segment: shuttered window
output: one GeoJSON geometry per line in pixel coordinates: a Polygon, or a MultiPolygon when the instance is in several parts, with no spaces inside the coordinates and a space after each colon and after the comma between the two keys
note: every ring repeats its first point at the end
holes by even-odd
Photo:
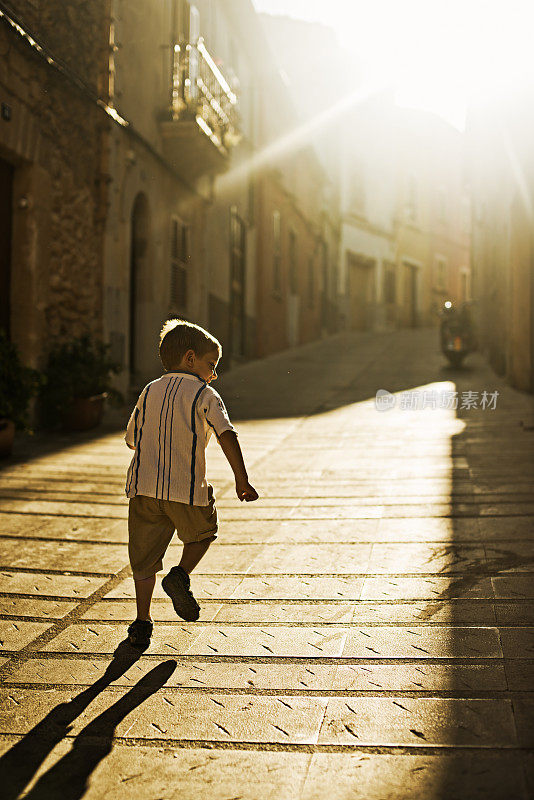
{"type": "Polygon", "coordinates": [[[183,311],[187,308],[187,267],[189,259],[189,231],[188,226],[177,217],[171,218],[171,275],[170,296],[172,309],[183,311]]]}

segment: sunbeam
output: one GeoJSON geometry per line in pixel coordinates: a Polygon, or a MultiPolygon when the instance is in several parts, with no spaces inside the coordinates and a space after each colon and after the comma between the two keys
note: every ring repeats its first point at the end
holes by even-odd
{"type": "Polygon", "coordinates": [[[258,151],[252,156],[222,176],[218,182],[218,189],[222,191],[231,189],[257,170],[265,167],[280,157],[288,155],[296,149],[306,144],[310,144],[314,135],[352,109],[369,101],[391,88],[391,84],[378,83],[361,87],[345,96],[309,120],[299,125],[258,151]]]}

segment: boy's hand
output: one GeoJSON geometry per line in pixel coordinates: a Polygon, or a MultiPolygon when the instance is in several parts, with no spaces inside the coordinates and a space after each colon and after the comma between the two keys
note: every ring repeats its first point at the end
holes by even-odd
{"type": "Polygon", "coordinates": [[[218,439],[220,445],[234,473],[236,489],[236,493],[240,501],[246,500],[248,502],[258,500],[258,494],[252,485],[248,482],[248,478],[240,446],[235,431],[227,430],[222,433],[218,439]]]}
{"type": "Polygon", "coordinates": [[[253,486],[246,480],[240,481],[236,480],[236,493],[238,498],[242,501],[244,500],[248,502],[257,500],[259,496],[253,486]]]}

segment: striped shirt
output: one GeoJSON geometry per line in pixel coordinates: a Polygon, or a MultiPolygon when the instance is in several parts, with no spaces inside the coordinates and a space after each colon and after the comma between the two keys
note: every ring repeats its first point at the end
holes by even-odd
{"type": "Polygon", "coordinates": [[[141,393],[128,423],[125,439],[128,445],[135,446],[136,450],[127,473],[126,494],[129,498],[139,495],[203,506],[208,505],[208,485],[206,479],[205,450],[212,432],[219,436],[226,430],[234,430],[222,400],[218,393],[196,375],[178,371],[173,371],[148,384],[141,393]]]}

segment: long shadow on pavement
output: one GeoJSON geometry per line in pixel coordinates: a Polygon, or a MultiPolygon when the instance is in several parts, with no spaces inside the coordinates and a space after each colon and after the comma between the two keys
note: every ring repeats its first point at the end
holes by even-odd
{"type": "MultiPolygon", "coordinates": [[[[513,662],[528,655],[529,635],[521,626],[532,624],[532,596],[534,581],[534,523],[532,497],[534,478],[534,437],[519,424],[528,419],[533,399],[508,387],[485,363],[476,362],[479,368],[469,374],[460,369],[454,379],[458,392],[500,390],[496,410],[459,410],[456,415],[464,424],[463,430],[451,438],[452,481],[451,486],[451,541],[458,567],[450,566],[457,573],[446,590],[435,598],[446,606],[451,598],[472,598],[469,603],[476,618],[456,599],[451,604],[451,631],[456,631],[467,625],[496,627],[504,658],[488,658],[489,652],[480,651],[486,673],[473,668],[468,695],[486,698],[482,702],[465,698],[461,704],[468,714],[457,705],[450,721],[455,727],[454,742],[457,746],[477,745],[483,749],[460,757],[453,768],[444,773],[439,798],[467,797],[487,800],[531,797],[533,788],[524,783],[523,755],[506,749],[528,745],[521,733],[521,720],[517,715],[522,701],[514,697],[513,690],[533,691],[532,677],[522,673],[521,662],[513,662]],[[473,538],[465,527],[470,519],[478,527],[473,538]],[[510,641],[516,642],[516,654],[510,648],[510,641]],[[510,626],[508,632],[500,626],[510,626]]],[[[465,663],[469,661],[461,637],[452,636],[451,655],[465,663]]],[[[451,688],[465,695],[467,686],[460,670],[451,688]]]]}
{"type": "MultiPolygon", "coordinates": [[[[82,797],[86,790],[88,778],[101,760],[111,752],[113,734],[118,724],[132,711],[163,686],[175,670],[177,663],[173,660],[167,660],[148,672],[144,677],[115,703],[89,723],[76,737],[72,749],[41,776],[35,785],[25,797],[42,800],[47,799],[75,800],[82,797]]],[[[104,674],[91,686],[84,690],[70,701],[56,706],[28,733],[0,758],[0,783],[3,800],[16,800],[30,782],[41,765],[57,744],[63,740],[71,729],[73,723],[99,694],[127,671],[142,655],[143,649],[131,647],[126,640],[119,644],[104,674]]]]}

